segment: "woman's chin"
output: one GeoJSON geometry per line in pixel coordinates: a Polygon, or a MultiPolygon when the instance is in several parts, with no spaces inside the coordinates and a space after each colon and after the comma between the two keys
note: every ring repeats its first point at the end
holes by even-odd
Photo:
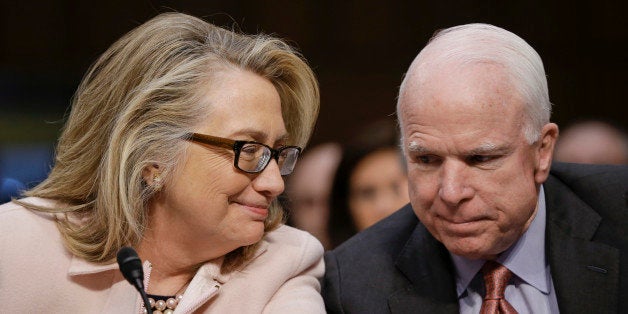
{"type": "Polygon", "coordinates": [[[247,226],[246,235],[243,236],[242,246],[252,245],[261,241],[264,235],[264,221],[253,221],[248,223],[250,225],[247,226]]]}

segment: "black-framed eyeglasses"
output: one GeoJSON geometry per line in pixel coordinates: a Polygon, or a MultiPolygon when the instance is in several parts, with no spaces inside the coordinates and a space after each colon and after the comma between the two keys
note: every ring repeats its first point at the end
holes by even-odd
{"type": "Polygon", "coordinates": [[[260,173],[266,168],[271,159],[275,159],[279,167],[281,176],[288,175],[292,173],[302,149],[297,146],[284,146],[277,149],[274,149],[264,144],[252,141],[242,141],[196,133],[188,133],[186,139],[195,142],[231,149],[235,152],[234,162],[234,166],[241,171],[248,173],[260,173]]]}

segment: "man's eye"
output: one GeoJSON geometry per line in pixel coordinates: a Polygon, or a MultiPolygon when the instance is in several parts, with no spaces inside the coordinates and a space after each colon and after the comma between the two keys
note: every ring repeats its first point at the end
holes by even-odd
{"type": "Polygon", "coordinates": [[[483,163],[488,162],[496,158],[496,156],[484,155],[473,155],[468,158],[468,161],[473,164],[483,163]]]}
{"type": "Polygon", "coordinates": [[[422,156],[418,156],[416,159],[419,163],[426,164],[430,164],[435,162],[436,160],[435,156],[427,155],[420,155],[422,156]]]}

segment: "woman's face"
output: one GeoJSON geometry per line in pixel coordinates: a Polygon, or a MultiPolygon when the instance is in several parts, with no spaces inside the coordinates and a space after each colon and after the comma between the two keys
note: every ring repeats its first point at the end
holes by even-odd
{"type": "MultiPolygon", "coordinates": [[[[254,244],[262,238],[264,231],[264,222],[268,215],[270,203],[284,190],[284,183],[274,158],[260,174],[248,174],[234,168],[234,150],[189,142],[187,153],[157,197],[152,204],[151,225],[176,238],[181,245],[188,246],[191,251],[202,251],[209,258],[221,256],[239,247],[254,244]]],[[[285,144],[287,133],[282,116],[280,98],[274,86],[266,79],[245,70],[229,70],[213,81],[203,99],[208,109],[208,117],[194,132],[237,140],[256,141],[275,148],[285,144]]]]}
{"type": "Polygon", "coordinates": [[[394,149],[377,150],[369,154],[358,162],[350,177],[350,186],[349,209],[358,230],[362,230],[368,227],[394,212],[409,202],[407,177],[402,167],[399,153],[394,149]]]}

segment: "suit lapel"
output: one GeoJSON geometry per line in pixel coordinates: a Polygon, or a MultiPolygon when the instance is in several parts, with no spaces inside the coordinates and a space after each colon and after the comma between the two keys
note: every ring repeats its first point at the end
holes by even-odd
{"type": "Polygon", "coordinates": [[[556,179],[550,176],[544,187],[546,191],[546,202],[548,211],[546,248],[549,259],[551,273],[560,311],[567,313],[609,313],[617,311],[618,301],[617,290],[619,286],[619,251],[607,245],[591,241],[601,221],[601,217],[571,191],[556,179]]]}
{"type": "Polygon", "coordinates": [[[430,235],[423,225],[419,223],[409,238],[396,261],[396,266],[410,282],[406,288],[395,292],[389,298],[389,306],[392,313],[414,313],[418,312],[431,313],[458,313],[458,305],[452,266],[449,255],[443,245],[430,235]]]}

